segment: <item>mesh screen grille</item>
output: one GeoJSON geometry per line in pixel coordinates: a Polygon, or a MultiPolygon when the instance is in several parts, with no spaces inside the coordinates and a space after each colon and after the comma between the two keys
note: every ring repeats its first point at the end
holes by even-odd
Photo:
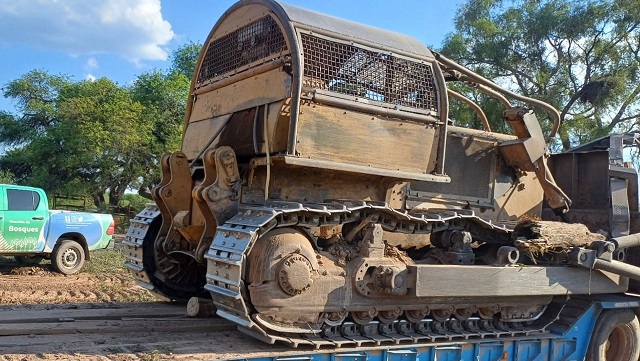
{"type": "Polygon", "coordinates": [[[410,186],[411,190],[441,194],[484,199],[488,199],[491,195],[491,189],[493,181],[491,178],[497,148],[496,143],[466,136],[462,137],[449,134],[447,140],[445,163],[445,171],[451,178],[451,183],[415,182],[411,182],[410,186]]]}
{"type": "Polygon", "coordinates": [[[198,78],[198,84],[259,60],[268,58],[283,51],[287,50],[285,39],[280,29],[274,19],[269,16],[267,16],[246,25],[233,32],[213,41],[208,47],[198,78]]]}
{"type": "Polygon", "coordinates": [[[432,69],[430,65],[400,58],[384,53],[376,52],[350,45],[335,42],[307,34],[301,34],[304,54],[304,86],[368,98],[377,101],[437,112],[437,100],[432,69]]]}

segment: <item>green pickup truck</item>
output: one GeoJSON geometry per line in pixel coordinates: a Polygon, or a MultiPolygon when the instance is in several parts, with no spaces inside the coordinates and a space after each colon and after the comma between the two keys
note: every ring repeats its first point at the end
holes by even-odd
{"type": "Polygon", "coordinates": [[[79,272],[84,263],[90,256],[90,251],[109,247],[115,230],[115,223],[112,215],[80,212],[49,210],[47,195],[42,189],[30,187],[0,184],[0,256],[14,256],[19,262],[33,264],[38,263],[45,258],[50,258],[54,269],[64,274],[73,274],[79,272]]]}

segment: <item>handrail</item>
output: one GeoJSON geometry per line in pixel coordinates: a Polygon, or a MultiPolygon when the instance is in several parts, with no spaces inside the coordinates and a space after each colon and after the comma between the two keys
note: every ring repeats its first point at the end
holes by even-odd
{"type": "Polygon", "coordinates": [[[434,52],[437,61],[446,67],[457,71],[467,76],[469,80],[484,86],[497,92],[515,99],[541,108],[548,112],[550,116],[554,119],[554,124],[546,140],[548,143],[556,134],[559,129],[561,121],[560,114],[554,107],[547,103],[539,100],[517,94],[501,87],[495,83],[487,79],[467,68],[455,62],[436,52],[434,52]]]}
{"type": "Polygon", "coordinates": [[[491,131],[490,125],[485,113],[480,106],[465,96],[450,89],[447,89],[447,91],[451,97],[455,98],[470,106],[476,113],[480,119],[483,125],[483,129],[488,132],[492,132],[491,131]]]}

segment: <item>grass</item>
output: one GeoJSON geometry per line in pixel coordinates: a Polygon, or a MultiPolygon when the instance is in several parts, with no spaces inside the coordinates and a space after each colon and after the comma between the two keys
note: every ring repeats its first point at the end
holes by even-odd
{"type": "Polygon", "coordinates": [[[124,248],[120,242],[116,242],[114,249],[95,250],[91,254],[91,260],[84,265],[82,272],[94,275],[97,279],[96,288],[104,294],[113,295],[118,294],[118,302],[140,302],[157,301],[157,298],[137,286],[135,287],[138,292],[123,292],[129,285],[118,282],[113,282],[110,276],[116,275],[127,279],[131,278],[131,285],[133,285],[133,279],[128,270],[124,265],[126,259],[124,255],[124,248]]]}
{"type": "Polygon", "coordinates": [[[125,273],[129,272],[124,268],[125,256],[121,249],[113,248],[115,249],[110,249],[98,250],[91,252],[91,260],[84,265],[83,270],[84,272],[96,275],[108,275],[125,273]]]}
{"type": "MultiPolygon", "coordinates": [[[[107,249],[91,251],[90,261],[87,261],[84,265],[81,272],[97,275],[108,275],[128,273],[128,270],[124,267],[125,259],[123,246],[119,243],[112,249],[107,249]]],[[[17,262],[13,256],[0,256],[0,267],[5,267],[9,268],[18,267],[28,267],[31,265],[27,265],[17,262]]],[[[49,270],[50,260],[46,259],[34,266],[49,270]]]]}

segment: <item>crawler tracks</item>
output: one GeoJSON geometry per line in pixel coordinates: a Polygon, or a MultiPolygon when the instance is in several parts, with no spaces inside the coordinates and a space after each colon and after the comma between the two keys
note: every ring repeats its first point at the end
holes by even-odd
{"type": "MultiPolygon", "coordinates": [[[[312,331],[308,334],[303,335],[266,329],[255,323],[250,313],[251,307],[242,295],[244,281],[238,277],[243,273],[244,266],[243,261],[254,243],[262,235],[275,228],[288,226],[313,227],[324,225],[338,225],[359,221],[366,218],[381,225],[387,231],[406,233],[428,233],[451,229],[473,229],[475,234],[489,232],[493,235],[507,235],[511,232],[507,227],[490,223],[478,217],[471,211],[442,211],[435,213],[412,214],[392,209],[383,202],[338,201],[324,204],[303,204],[291,202],[277,202],[263,206],[242,206],[240,212],[219,228],[206,257],[208,261],[207,283],[205,289],[212,293],[219,314],[241,326],[244,332],[269,343],[280,341],[294,347],[308,345],[313,347],[356,346],[367,343],[428,342],[443,340],[495,337],[511,337],[535,333],[544,334],[546,325],[531,325],[520,323],[503,323],[472,318],[463,322],[453,319],[437,321],[428,318],[419,322],[397,321],[390,324],[384,324],[374,321],[367,325],[358,325],[347,322],[343,324],[312,331]]],[[[151,204],[133,220],[125,243],[127,247],[127,266],[131,269],[139,284],[152,291],[159,291],[150,279],[144,267],[142,250],[144,238],[150,230],[150,225],[159,214],[158,208],[151,204]]]]}

